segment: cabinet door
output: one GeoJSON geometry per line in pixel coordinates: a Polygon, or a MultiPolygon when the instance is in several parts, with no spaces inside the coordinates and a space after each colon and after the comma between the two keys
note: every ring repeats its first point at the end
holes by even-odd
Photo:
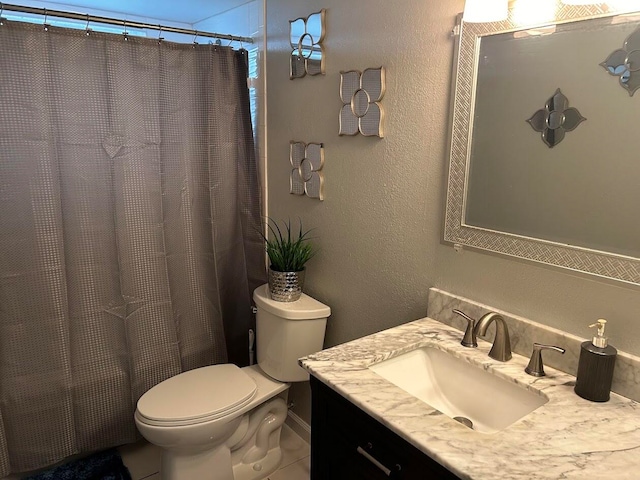
{"type": "Polygon", "coordinates": [[[311,480],[371,480],[402,479],[406,480],[451,479],[458,478],[439,464],[316,379],[311,376],[312,398],[311,465],[311,480]]]}

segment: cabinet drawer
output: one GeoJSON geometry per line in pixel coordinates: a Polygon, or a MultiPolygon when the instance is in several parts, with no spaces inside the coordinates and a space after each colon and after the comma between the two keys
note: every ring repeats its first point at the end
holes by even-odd
{"type": "Polygon", "coordinates": [[[318,380],[311,376],[312,398],[311,469],[311,480],[364,480],[391,479],[417,480],[434,479],[457,479],[457,477],[433,460],[318,380]]]}

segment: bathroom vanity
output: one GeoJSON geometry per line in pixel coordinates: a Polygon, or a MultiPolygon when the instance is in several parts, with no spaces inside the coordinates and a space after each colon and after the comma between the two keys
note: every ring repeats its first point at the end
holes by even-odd
{"type": "MultiPolygon", "coordinates": [[[[491,344],[480,339],[478,348],[466,348],[460,345],[462,331],[430,318],[424,318],[316,353],[300,360],[300,364],[312,374],[312,480],[397,478],[408,479],[442,478],[483,479],[555,479],[562,478],[637,479],[640,468],[640,406],[635,401],[613,393],[608,403],[593,403],[578,397],[572,389],[576,378],[546,365],[546,377],[533,377],[523,372],[529,359],[516,353],[510,361],[502,363],[487,357],[491,344]],[[412,394],[384,378],[369,367],[420,349],[435,349],[463,364],[472,373],[489,374],[543,399],[533,410],[494,428],[490,433],[471,429],[412,394]]],[[[475,403],[492,396],[471,386],[467,394],[475,403]]],[[[491,414],[500,420],[502,408],[496,406],[491,414]]],[[[491,410],[492,398],[482,407],[491,410]]]]}
{"type": "Polygon", "coordinates": [[[379,480],[391,478],[418,479],[457,479],[459,478],[409,443],[314,377],[311,377],[312,401],[312,440],[311,479],[379,480]]]}

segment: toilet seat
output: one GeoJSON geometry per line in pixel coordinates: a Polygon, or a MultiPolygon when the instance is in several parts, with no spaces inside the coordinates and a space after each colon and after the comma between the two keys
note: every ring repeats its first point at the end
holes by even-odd
{"type": "Polygon", "coordinates": [[[246,406],[256,394],[257,386],[254,380],[234,364],[223,364],[204,367],[185,372],[170,378],[153,387],[138,400],[136,415],[141,422],[151,425],[162,426],[181,426],[197,424],[221,418],[230,415],[246,406]]]}

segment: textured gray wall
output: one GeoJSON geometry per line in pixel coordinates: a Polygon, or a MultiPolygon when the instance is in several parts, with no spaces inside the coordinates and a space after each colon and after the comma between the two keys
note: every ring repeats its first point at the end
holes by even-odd
{"type": "MultiPolygon", "coordinates": [[[[330,346],[425,316],[428,288],[434,286],[584,337],[591,335],[586,327],[600,316],[609,319],[611,344],[630,353],[640,354],[640,292],[636,289],[614,285],[519,261],[469,251],[459,254],[440,242],[447,161],[447,138],[453,41],[450,32],[463,5],[463,0],[322,0],[267,0],[267,99],[269,215],[275,218],[301,218],[305,226],[314,227],[321,253],[308,264],[306,292],[332,307],[324,346],[330,346]],[[384,139],[338,136],[340,70],[363,69],[382,65],[387,68],[387,92],[382,102],[387,114],[384,139]],[[288,80],[288,21],[321,9],[327,8],[326,75],[288,80]],[[325,143],[325,201],[289,195],[289,144],[289,140],[325,143]]],[[[291,396],[297,403],[296,413],[309,420],[307,392],[303,385],[294,387],[291,396]]]]}

